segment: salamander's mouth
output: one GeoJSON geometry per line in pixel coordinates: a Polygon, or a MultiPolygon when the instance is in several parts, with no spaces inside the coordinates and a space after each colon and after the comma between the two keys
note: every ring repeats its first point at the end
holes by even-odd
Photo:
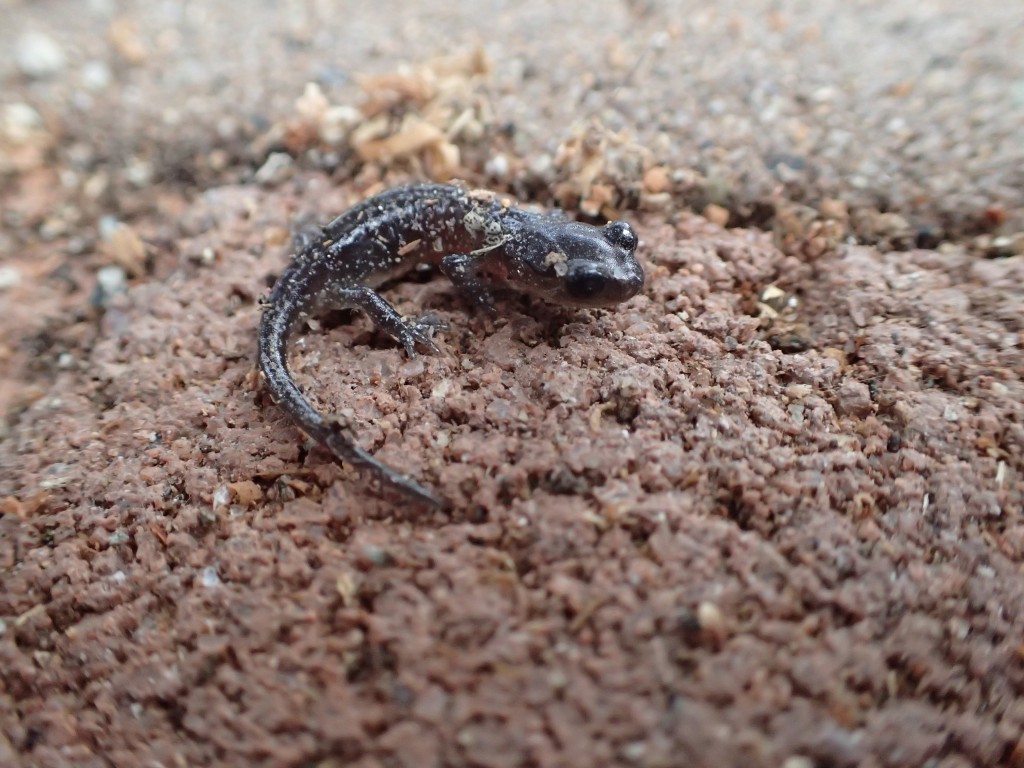
{"type": "Polygon", "coordinates": [[[639,264],[634,261],[615,265],[611,269],[608,264],[582,261],[575,264],[570,263],[562,281],[563,301],[568,304],[584,307],[610,306],[629,299],[640,291],[644,282],[644,273],[639,264]]]}

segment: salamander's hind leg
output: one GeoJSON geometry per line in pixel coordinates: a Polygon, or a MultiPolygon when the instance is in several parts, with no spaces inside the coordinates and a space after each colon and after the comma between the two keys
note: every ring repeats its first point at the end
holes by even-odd
{"type": "Polygon", "coordinates": [[[409,357],[416,357],[415,347],[418,343],[436,353],[441,352],[431,338],[434,331],[444,325],[439,319],[429,316],[413,322],[406,321],[391,304],[371,288],[363,286],[335,289],[325,296],[325,307],[341,309],[348,308],[355,308],[364,312],[377,328],[387,333],[402,344],[409,357]]]}

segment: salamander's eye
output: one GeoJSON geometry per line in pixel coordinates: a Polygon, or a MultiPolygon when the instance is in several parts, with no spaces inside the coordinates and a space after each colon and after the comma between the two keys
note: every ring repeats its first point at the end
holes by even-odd
{"type": "Polygon", "coordinates": [[[629,252],[634,251],[638,244],[638,238],[628,223],[623,221],[613,221],[605,225],[604,232],[606,239],[613,245],[629,252]]]}
{"type": "Polygon", "coordinates": [[[576,299],[590,299],[600,294],[604,291],[606,283],[606,277],[599,272],[582,269],[578,269],[569,273],[565,279],[565,290],[570,297],[576,299]]]}

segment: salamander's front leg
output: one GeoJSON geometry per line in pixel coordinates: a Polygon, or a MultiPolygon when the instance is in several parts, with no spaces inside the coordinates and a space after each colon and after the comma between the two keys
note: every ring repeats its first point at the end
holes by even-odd
{"type": "Polygon", "coordinates": [[[394,307],[375,291],[367,286],[348,287],[332,290],[325,298],[328,306],[339,309],[354,308],[361,310],[369,317],[376,327],[384,331],[401,343],[409,357],[416,357],[415,347],[418,343],[436,353],[441,352],[431,338],[432,332],[440,325],[429,318],[414,322],[408,322],[396,311],[394,307]]]}
{"type": "Polygon", "coordinates": [[[487,286],[487,282],[482,278],[479,272],[480,262],[479,258],[473,255],[459,254],[451,254],[444,257],[440,263],[440,270],[453,284],[457,289],[465,293],[486,312],[493,317],[497,314],[492,295],[487,286]]]}

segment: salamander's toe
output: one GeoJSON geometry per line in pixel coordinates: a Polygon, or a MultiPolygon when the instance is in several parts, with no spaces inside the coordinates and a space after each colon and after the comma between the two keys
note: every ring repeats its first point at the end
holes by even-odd
{"type": "Polygon", "coordinates": [[[421,316],[414,322],[414,326],[425,332],[432,337],[435,332],[446,332],[449,328],[449,324],[433,313],[421,316]]]}
{"type": "Polygon", "coordinates": [[[412,358],[416,356],[416,346],[420,345],[435,354],[440,354],[440,350],[433,340],[433,335],[437,330],[444,331],[449,326],[434,315],[428,315],[410,322],[405,321],[397,339],[402,343],[408,356],[412,358]]]}

